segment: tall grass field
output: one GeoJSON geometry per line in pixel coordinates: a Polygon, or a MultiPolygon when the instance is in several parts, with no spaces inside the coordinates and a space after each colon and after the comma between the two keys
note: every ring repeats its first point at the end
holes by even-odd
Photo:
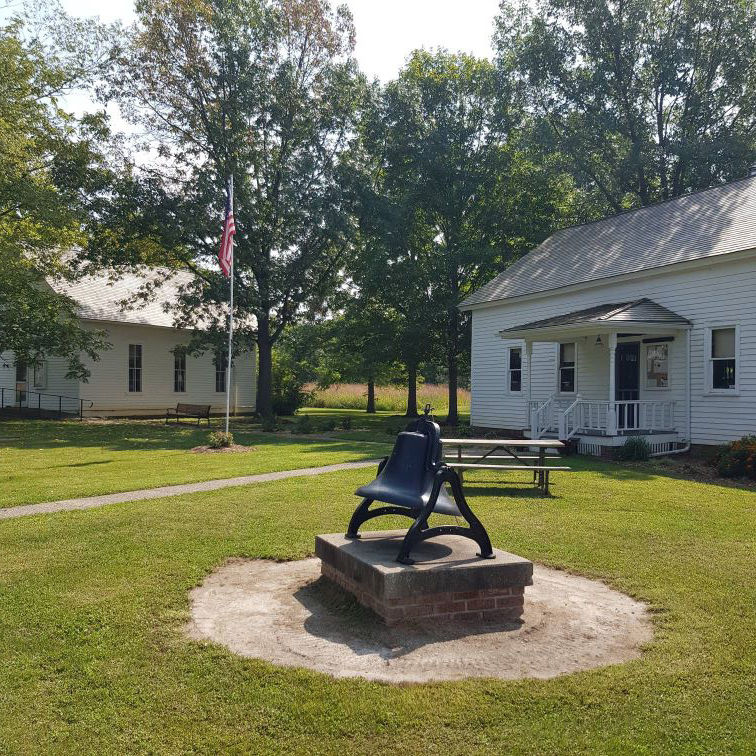
{"type": "MultiPolygon", "coordinates": [[[[365,409],[367,401],[367,388],[365,384],[346,383],[333,385],[327,389],[319,390],[313,385],[306,386],[306,390],[312,393],[313,397],[308,406],[319,408],[340,409],[365,409]]],[[[381,411],[389,411],[403,414],[406,410],[407,390],[405,386],[376,386],[376,410],[381,411]]],[[[417,391],[419,408],[428,403],[439,413],[448,411],[448,386],[440,384],[420,384],[417,391]]],[[[458,392],[458,410],[464,414],[470,411],[470,392],[461,388],[458,392]]]]}

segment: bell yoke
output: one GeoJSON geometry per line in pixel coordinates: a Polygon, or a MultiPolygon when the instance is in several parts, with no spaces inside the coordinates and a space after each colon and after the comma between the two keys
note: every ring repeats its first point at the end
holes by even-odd
{"type": "Polygon", "coordinates": [[[358,529],[365,522],[381,515],[402,515],[414,519],[403,540],[397,559],[402,564],[414,564],[409,552],[420,542],[441,535],[458,535],[472,539],[479,545],[481,558],[494,558],[489,536],[482,524],[471,510],[465,498],[459,476],[454,470],[443,463],[439,425],[430,418],[431,405],[426,405],[423,416],[407,425],[404,431],[398,434],[391,455],[380,462],[376,479],[357,490],[355,494],[363,498],[350,520],[346,538],[359,539],[358,529]],[[446,526],[428,527],[428,519],[432,513],[462,517],[470,527],[446,526]],[[372,502],[380,502],[392,505],[370,509],[372,502]],[[450,486],[453,499],[447,492],[445,483],[450,486]]]}

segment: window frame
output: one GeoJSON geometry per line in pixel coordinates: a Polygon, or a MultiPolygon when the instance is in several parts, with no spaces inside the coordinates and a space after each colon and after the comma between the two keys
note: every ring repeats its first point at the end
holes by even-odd
{"type": "Polygon", "coordinates": [[[226,355],[223,351],[222,353],[217,353],[214,360],[215,376],[215,393],[226,393],[226,373],[228,368],[226,355]],[[222,388],[218,389],[218,380],[219,374],[222,374],[222,388]]]}
{"type": "Polygon", "coordinates": [[[706,325],[704,344],[705,386],[705,394],[716,396],[738,396],[740,392],[740,372],[741,368],[740,349],[740,323],[726,322],[713,322],[706,325]],[[714,362],[722,359],[734,359],[735,365],[735,382],[733,387],[724,389],[713,387],[713,374],[714,362]],[[713,332],[719,330],[734,329],[734,358],[712,358],[713,332]]]}
{"type": "Polygon", "coordinates": [[[524,348],[520,345],[509,345],[507,348],[507,375],[506,379],[507,393],[512,394],[522,394],[523,388],[523,364],[524,348]],[[520,368],[512,368],[512,352],[515,350],[519,351],[520,355],[520,368]],[[512,389],[512,373],[515,371],[520,373],[520,389],[512,389]]]}
{"type": "Polygon", "coordinates": [[[174,359],[174,393],[187,393],[187,374],[186,351],[184,348],[176,348],[173,353],[174,359]],[[178,380],[179,376],[182,378],[182,388],[176,388],[179,384],[178,380]],[[182,363],[179,365],[179,360],[182,363]]]}
{"type": "Polygon", "coordinates": [[[568,396],[575,396],[578,392],[578,345],[577,341],[556,342],[556,392],[561,395],[568,396]],[[574,348],[574,363],[572,367],[562,368],[561,363],[561,347],[567,344],[572,344],[574,348]],[[573,391],[561,391],[561,370],[573,369],[573,391]]]}
{"type": "Polygon", "coordinates": [[[672,372],[671,368],[672,360],[672,352],[671,345],[673,341],[663,341],[652,343],[640,343],[643,348],[643,371],[642,375],[643,379],[642,391],[649,391],[653,392],[660,391],[669,391],[673,386],[672,372]],[[667,351],[667,386],[663,387],[655,386],[654,387],[648,386],[648,367],[649,363],[648,356],[648,352],[649,348],[657,347],[666,345],[667,351]]]}
{"type": "Polygon", "coordinates": [[[31,369],[32,377],[31,384],[33,389],[47,389],[48,371],[47,360],[39,360],[33,364],[31,369]]]}
{"type": "Polygon", "coordinates": [[[143,344],[128,344],[128,382],[127,386],[129,394],[134,393],[143,393],[143,344]],[[138,354],[138,365],[132,366],[132,348],[136,350],[138,347],[138,353],[135,351],[135,362],[138,354]],[[132,386],[138,384],[138,388],[132,388],[132,386]],[[132,376],[136,380],[132,383],[132,376]]]}

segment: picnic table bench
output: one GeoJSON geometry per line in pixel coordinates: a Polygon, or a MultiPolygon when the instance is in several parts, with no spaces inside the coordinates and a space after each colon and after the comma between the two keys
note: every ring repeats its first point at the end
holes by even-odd
{"type": "Polygon", "coordinates": [[[197,418],[197,425],[200,424],[201,419],[206,419],[209,426],[210,424],[210,413],[211,405],[204,405],[184,403],[178,402],[175,408],[167,408],[165,422],[167,425],[169,418],[175,417],[177,424],[181,417],[197,418]]]}
{"type": "Polygon", "coordinates": [[[547,455],[547,450],[556,450],[565,446],[558,440],[524,439],[452,439],[441,439],[444,447],[444,461],[450,467],[456,469],[461,477],[466,469],[526,470],[532,472],[534,484],[547,495],[549,491],[549,474],[554,471],[570,471],[570,467],[547,463],[549,459],[554,459],[553,455],[547,455]],[[466,449],[472,453],[462,453],[466,449]]]}

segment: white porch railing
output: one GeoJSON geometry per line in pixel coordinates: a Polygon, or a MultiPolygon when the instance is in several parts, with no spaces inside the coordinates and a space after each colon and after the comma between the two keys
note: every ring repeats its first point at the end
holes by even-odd
{"type": "Polygon", "coordinates": [[[645,433],[660,432],[671,432],[675,430],[674,419],[675,402],[671,400],[655,400],[609,401],[584,400],[579,397],[559,416],[557,429],[560,439],[568,440],[578,433],[612,435],[621,435],[633,432],[645,433]]]}

